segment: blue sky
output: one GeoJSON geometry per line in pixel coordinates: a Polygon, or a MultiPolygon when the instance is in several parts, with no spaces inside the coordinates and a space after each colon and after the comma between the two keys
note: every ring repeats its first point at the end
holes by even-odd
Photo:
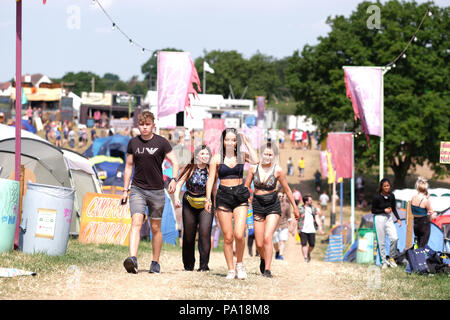
{"type": "MultiPolygon", "coordinates": [[[[337,15],[349,16],[361,0],[159,0],[98,0],[120,28],[128,34],[132,39],[151,51],[167,47],[174,47],[191,53],[193,59],[203,55],[204,50],[237,50],[247,58],[258,52],[278,58],[289,56],[296,50],[301,50],[305,44],[317,44],[317,37],[326,35],[330,29],[325,22],[328,16],[337,15]]],[[[142,80],[141,67],[150,56],[151,52],[142,53],[136,46],[131,46],[125,38],[116,30],[112,30],[110,22],[98,6],[90,0],[47,0],[47,4],[43,5],[41,0],[23,0],[23,73],[43,73],[52,78],[62,77],[66,72],[91,71],[101,76],[108,72],[119,75],[122,80],[128,80],[135,74],[142,80]]],[[[10,80],[15,74],[15,0],[0,0],[0,82],[10,80]]],[[[450,0],[434,0],[435,4],[448,7],[450,0]]],[[[381,25],[384,20],[381,13],[381,25]]],[[[416,1],[422,3],[427,1],[416,1]]]]}

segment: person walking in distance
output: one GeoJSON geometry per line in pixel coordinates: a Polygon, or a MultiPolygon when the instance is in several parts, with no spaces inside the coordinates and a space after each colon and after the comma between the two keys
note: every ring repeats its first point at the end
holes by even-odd
{"type": "Polygon", "coordinates": [[[400,227],[402,223],[396,209],[396,203],[394,194],[391,191],[391,184],[388,178],[384,178],[380,182],[377,192],[372,202],[372,212],[374,216],[374,225],[376,232],[379,253],[381,260],[383,270],[388,267],[397,267],[395,260],[395,258],[398,254],[397,244],[398,242],[398,236],[391,214],[392,212],[397,219],[398,224],[400,227]],[[386,258],[385,243],[386,233],[389,237],[390,241],[390,257],[388,261],[386,258]]]}
{"type": "Polygon", "coordinates": [[[222,132],[221,141],[222,141],[221,152],[213,156],[210,165],[210,170],[207,183],[205,209],[211,213],[212,205],[213,186],[216,184],[216,178],[220,179],[220,183],[216,195],[215,208],[224,237],[224,252],[226,263],[228,268],[227,279],[246,279],[247,275],[243,263],[243,258],[245,247],[245,238],[244,236],[248,211],[248,202],[250,195],[249,189],[243,183],[244,164],[247,162],[251,164],[255,164],[259,162],[258,154],[252,147],[245,136],[233,128],[227,128],[222,132]],[[233,261],[233,240],[235,240],[236,246],[236,254],[237,262],[235,268],[233,261]],[[249,152],[241,152],[241,141],[243,141],[249,152]],[[234,229],[233,226],[233,217],[234,219],[234,229]]]}
{"type": "Polygon", "coordinates": [[[324,234],[321,221],[319,217],[318,209],[313,205],[312,195],[305,195],[303,198],[303,205],[301,205],[299,209],[300,213],[300,219],[298,223],[298,231],[300,236],[302,248],[302,252],[305,262],[310,262],[311,258],[311,254],[315,246],[316,236],[317,229],[320,233],[320,234],[324,234]]]}
{"type": "Polygon", "coordinates": [[[284,252],[289,235],[289,225],[292,220],[291,215],[291,205],[288,200],[285,192],[279,192],[278,197],[280,201],[281,209],[281,216],[277,228],[274,233],[273,240],[273,244],[276,254],[274,259],[280,260],[284,260],[284,252]]]}
{"type": "Polygon", "coordinates": [[[294,208],[294,214],[297,219],[299,218],[299,212],[288,184],[286,176],[282,168],[276,163],[275,158],[278,153],[276,148],[271,142],[261,147],[262,160],[259,164],[250,166],[245,184],[248,187],[253,183],[255,189],[252,202],[254,219],[255,238],[257,249],[260,254],[260,271],[266,277],[272,277],[270,269],[271,265],[273,250],[273,235],[278,226],[279,221],[281,214],[281,205],[276,190],[278,181],[283,188],[290,202],[294,208]]]}
{"type": "Polygon", "coordinates": [[[304,177],[304,174],[305,162],[303,157],[302,156],[298,162],[298,166],[299,172],[300,177],[304,177]]]}
{"type": "Polygon", "coordinates": [[[196,148],[192,157],[191,162],[182,169],[180,176],[178,180],[174,197],[176,207],[182,207],[183,233],[182,258],[185,270],[190,271],[194,270],[195,260],[195,242],[197,231],[199,232],[198,245],[200,256],[200,265],[198,271],[209,272],[208,266],[211,248],[211,243],[210,239],[213,219],[213,214],[205,210],[205,204],[206,184],[209,172],[209,163],[211,156],[211,151],[206,145],[202,145],[196,148]],[[186,191],[181,202],[179,198],[181,188],[186,182],[186,191]]]}
{"type": "MultiPolygon", "coordinates": [[[[122,199],[122,204],[126,203],[129,191],[129,196],[132,224],[130,232],[129,257],[125,260],[123,264],[128,273],[138,273],[138,267],[137,256],[140,240],[140,231],[145,218],[147,218],[146,205],[148,208],[148,213],[152,235],[153,260],[150,266],[149,273],[160,273],[160,267],[159,260],[162,244],[161,222],[165,201],[164,183],[162,169],[163,160],[166,158],[172,163],[173,172],[173,176],[176,177],[179,170],[179,166],[174,153],[168,141],[164,138],[154,133],[153,130],[155,126],[154,119],[154,115],[148,111],[143,111],[138,118],[138,127],[141,134],[133,138],[128,142],[126,163],[124,173],[124,189],[122,199]],[[134,166],[134,173],[130,190],[129,187],[134,166]]],[[[169,193],[174,193],[176,186],[176,178],[172,178],[168,187],[169,193]]]]}

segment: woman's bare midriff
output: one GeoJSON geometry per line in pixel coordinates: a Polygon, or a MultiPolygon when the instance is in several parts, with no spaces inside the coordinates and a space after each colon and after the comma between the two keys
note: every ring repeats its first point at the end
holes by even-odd
{"type": "Polygon", "coordinates": [[[227,187],[234,187],[242,184],[243,183],[243,179],[239,178],[235,178],[237,179],[223,179],[220,181],[220,185],[227,187]]]}

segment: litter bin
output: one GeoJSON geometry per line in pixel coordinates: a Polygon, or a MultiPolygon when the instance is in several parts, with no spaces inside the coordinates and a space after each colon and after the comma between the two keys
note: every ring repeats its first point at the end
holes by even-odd
{"type": "Polygon", "coordinates": [[[8,252],[12,250],[15,236],[15,232],[17,217],[17,215],[19,208],[20,183],[18,181],[0,178],[0,252],[8,252]]]}
{"type": "Polygon", "coordinates": [[[356,260],[357,263],[374,263],[374,250],[375,230],[371,228],[360,228],[358,231],[358,240],[356,260]]]}
{"type": "Polygon", "coordinates": [[[26,253],[35,253],[42,252],[51,255],[62,255],[66,252],[68,241],[74,201],[74,190],[69,188],[32,183],[28,183],[26,196],[23,201],[23,212],[22,221],[20,227],[19,249],[26,253]]]}

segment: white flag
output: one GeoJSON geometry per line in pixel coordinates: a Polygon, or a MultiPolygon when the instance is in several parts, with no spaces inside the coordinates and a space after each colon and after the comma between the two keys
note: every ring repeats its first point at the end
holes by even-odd
{"type": "Polygon", "coordinates": [[[203,66],[203,67],[205,71],[209,72],[214,74],[215,73],[214,70],[214,68],[213,70],[205,60],[203,66]]]}

